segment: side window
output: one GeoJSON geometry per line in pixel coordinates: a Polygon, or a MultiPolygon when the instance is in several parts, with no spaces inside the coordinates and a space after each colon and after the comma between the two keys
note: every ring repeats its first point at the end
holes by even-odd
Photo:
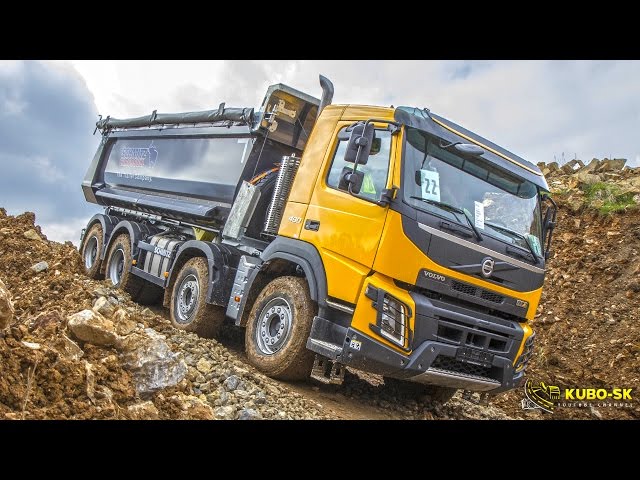
{"type": "MultiPolygon", "coordinates": [[[[380,200],[381,192],[385,188],[388,175],[391,146],[391,132],[384,130],[376,130],[375,134],[380,143],[379,149],[374,147],[366,165],[358,165],[357,170],[364,172],[364,181],[359,196],[375,201],[380,200]]],[[[337,189],[342,171],[345,166],[353,167],[353,164],[344,160],[348,140],[340,140],[335,152],[327,179],[327,185],[333,188],[337,189]]]]}

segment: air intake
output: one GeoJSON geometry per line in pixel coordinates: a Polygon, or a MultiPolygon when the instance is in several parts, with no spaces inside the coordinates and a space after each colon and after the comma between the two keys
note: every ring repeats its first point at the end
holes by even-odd
{"type": "Polygon", "coordinates": [[[267,217],[265,223],[264,233],[273,236],[277,235],[285,207],[293,182],[296,173],[300,163],[300,158],[293,156],[283,156],[275,187],[272,200],[267,213],[267,217]]]}

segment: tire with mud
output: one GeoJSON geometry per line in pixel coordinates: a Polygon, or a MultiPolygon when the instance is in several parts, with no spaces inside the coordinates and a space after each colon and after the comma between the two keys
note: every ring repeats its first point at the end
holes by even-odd
{"type": "Polygon", "coordinates": [[[128,293],[135,302],[145,305],[155,303],[161,298],[163,291],[160,287],[132,274],[128,268],[132,263],[131,242],[128,234],[120,234],[112,243],[106,258],[105,269],[105,277],[115,286],[128,293]]]}
{"type": "Polygon", "coordinates": [[[424,398],[434,404],[442,405],[446,403],[454,396],[457,391],[457,389],[450,387],[431,385],[427,385],[415,382],[387,377],[385,375],[384,380],[385,385],[394,389],[398,392],[404,395],[415,398],[424,398]]]}
{"type": "Polygon", "coordinates": [[[84,237],[80,252],[83,262],[83,266],[85,274],[92,279],[99,280],[105,278],[101,271],[102,260],[100,258],[103,247],[103,230],[100,223],[96,223],[87,231],[84,237]]]}
{"type": "Polygon", "coordinates": [[[276,278],[266,285],[257,298],[250,314],[245,334],[245,348],[249,363],[269,377],[285,380],[301,380],[309,377],[314,362],[314,353],[305,347],[318,306],[311,300],[307,283],[304,278],[289,276],[276,278]]]}
{"type": "Polygon", "coordinates": [[[209,338],[217,336],[225,319],[225,311],[222,307],[206,303],[206,298],[209,282],[209,270],[207,260],[201,257],[195,257],[187,261],[181,269],[173,285],[173,289],[171,293],[170,314],[171,322],[175,328],[196,333],[200,336],[209,338]]]}

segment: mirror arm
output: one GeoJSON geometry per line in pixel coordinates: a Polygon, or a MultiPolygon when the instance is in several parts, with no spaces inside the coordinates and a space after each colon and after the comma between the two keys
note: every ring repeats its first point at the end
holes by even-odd
{"type": "Polygon", "coordinates": [[[376,204],[382,207],[388,206],[391,202],[395,198],[398,187],[394,185],[389,189],[383,189],[381,193],[381,197],[379,201],[376,202],[376,204]]]}

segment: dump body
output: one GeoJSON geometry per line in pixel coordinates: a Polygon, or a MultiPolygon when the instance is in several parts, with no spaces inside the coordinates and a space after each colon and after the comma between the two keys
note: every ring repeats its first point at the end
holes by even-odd
{"type": "Polygon", "coordinates": [[[176,114],[153,114],[148,116],[122,120],[107,118],[98,122],[97,127],[104,135],[82,184],[86,201],[109,207],[119,207],[188,222],[205,227],[221,227],[225,222],[242,181],[249,180],[258,173],[274,168],[284,155],[296,154],[300,156],[316,117],[319,100],[283,85],[270,86],[261,112],[255,113],[251,108],[224,108],[224,104],[217,110],[176,114]],[[281,109],[272,123],[266,122],[277,105],[281,109]]]}

